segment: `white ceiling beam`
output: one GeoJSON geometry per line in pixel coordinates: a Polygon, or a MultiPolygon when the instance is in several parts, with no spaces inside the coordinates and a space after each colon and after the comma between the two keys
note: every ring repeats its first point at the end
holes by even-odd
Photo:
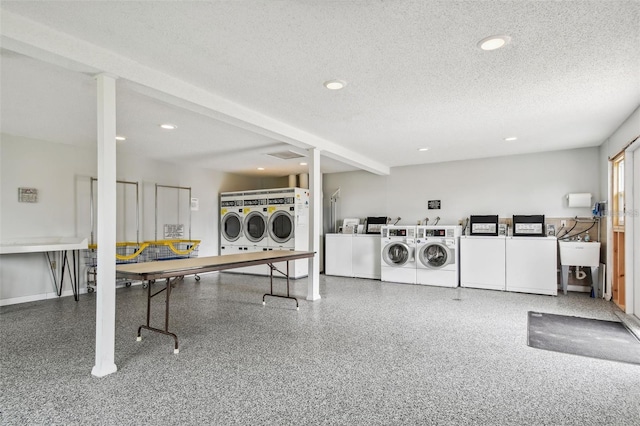
{"type": "Polygon", "coordinates": [[[107,73],[132,82],[138,91],[169,103],[263,135],[271,137],[304,149],[313,148],[320,150],[323,154],[355,167],[380,175],[389,175],[390,168],[359,153],[345,148],[333,142],[297,128],[260,112],[251,109],[169,75],[108,50],[1,9],[2,44],[4,48],[76,71],[94,73],[107,73]]]}

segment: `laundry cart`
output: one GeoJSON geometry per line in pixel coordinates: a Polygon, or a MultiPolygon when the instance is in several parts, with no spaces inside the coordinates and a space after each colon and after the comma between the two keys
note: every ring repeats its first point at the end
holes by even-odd
{"type": "Polygon", "coordinates": [[[158,241],[146,241],[147,247],[145,257],[146,261],[154,261],[178,259],[197,257],[200,240],[160,240],[158,241]]]}
{"type": "MultiPolygon", "coordinates": [[[[149,245],[148,243],[126,242],[116,242],[116,249],[115,263],[119,264],[136,263],[145,261],[144,254],[146,249],[149,245]]],[[[87,269],[87,291],[92,294],[97,286],[97,264],[98,248],[97,244],[89,244],[87,250],[85,250],[85,265],[87,269]]],[[[128,287],[131,285],[131,281],[126,279],[116,279],[116,283],[124,284],[128,287]]]]}

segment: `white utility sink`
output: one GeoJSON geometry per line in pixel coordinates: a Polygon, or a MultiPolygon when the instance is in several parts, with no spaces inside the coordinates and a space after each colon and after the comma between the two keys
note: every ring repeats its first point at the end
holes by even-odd
{"type": "Polygon", "coordinates": [[[590,297],[599,298],[598,271],[600,256],[600,242],[559,241],[560,253],[560,258],[562,274],[561,275],[563,292],[567,295],[569,266],[582,266],[591,268],[592,290],[590,297]]]}
{"type": "Polygon", "coordinates": [[[559,241],[560,251],[560,263],[564,266],[579,266],[598,267],[600,262],[600,242],[559,241]]]}

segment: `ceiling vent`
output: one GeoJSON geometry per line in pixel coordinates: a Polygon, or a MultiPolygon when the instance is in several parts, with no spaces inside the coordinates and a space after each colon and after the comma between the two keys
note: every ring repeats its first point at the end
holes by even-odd
{"type": "Polygon", "coordinates": [[[276,158],[287,160],[290,159],[303,158],[306,156],[290,150],[286,150],[288,151],[284,151],[265,154],[276,158]]]}

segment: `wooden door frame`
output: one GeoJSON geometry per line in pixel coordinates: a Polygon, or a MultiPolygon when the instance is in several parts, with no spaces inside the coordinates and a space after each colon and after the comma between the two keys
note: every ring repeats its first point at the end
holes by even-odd
{"type": "MultiPolygon", "coordinates": [[[[640,227],[640,217],[636,216],[640,208],[640,200],[636,200],[634,196],[636,189],[634,183],[634,151],[640,148],[640,140],[637,138],[624,149],[625,172],[625,221],[624,225],[625,233],[625,243],[624,247],[625,253],[625,313],[640,317],[640,312],[634,312],[635,293],[640,291],[640,285],[636,282],[640,276],[640,271],[635,271],[636,257],[640,255],[634,248],[637,237],[634,230],[636,227],[640,227]]],[[[606,275],[607,291],[604,298],[611,300],[612,296],[613,248],[613,212],[609,211],[606,217],[607,225],[607,270],[611,271],[606,275]]],[[[612,178],[614,157],[608,160],[608,205],[612,207],[613,195],[613,185],[612,178]]]]}

